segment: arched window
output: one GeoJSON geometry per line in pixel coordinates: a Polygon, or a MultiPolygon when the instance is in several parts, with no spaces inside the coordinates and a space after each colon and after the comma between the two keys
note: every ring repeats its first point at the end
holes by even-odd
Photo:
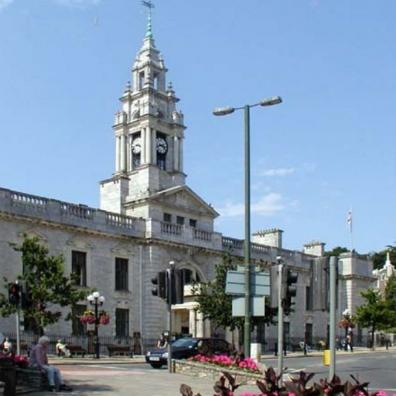
{"type": "Polygon", "coordinates": [[[181,269],[182,279],[183,285],[188,285],[193,283],[194,282],[199,282],[201,281],[201,277],[199,275],[197,271],[186,268],[182,268],[184,269],[181,269]]]}
{"type": "Polygon", "coordinates": [[[131,152],[132,156],[132,169],[135,169],[139,167],[141,163],[141,153],[142,147],[141,136],[140,132],[136,133],[132,136],[131,152]]]}
{"type": "Polygon", "coordinates": [[[145,79],[145,75],[144,71],[143,71],[139,73],[139,89],[141,90],[143,88],[145,79]]]}

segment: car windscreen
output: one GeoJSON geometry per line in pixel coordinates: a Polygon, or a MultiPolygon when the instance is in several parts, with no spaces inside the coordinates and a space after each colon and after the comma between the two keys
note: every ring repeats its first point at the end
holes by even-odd
{"type": "Polygon", "coordinates": [[[197,344],[197,340],[192,339],[180,338],[172,343],[172,346],[175,347],[193,347],[197,344]]]}

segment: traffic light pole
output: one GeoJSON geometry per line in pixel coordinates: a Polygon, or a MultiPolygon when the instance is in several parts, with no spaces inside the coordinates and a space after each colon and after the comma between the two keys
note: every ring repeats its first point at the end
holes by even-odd
{"type": "Polygon", "coordinates": [[[174,262],[172,261],[169,263],[171,267],[167,270],[168,282],[168,288],[167,292],[168,296],[167,300],[168,304],[168,317],[169,329],[168,350],[168,369],[169,373],[173,373],[172,366],[172,350],[171,346],[172,338],[172,286],[173,288],[172,282],[174,267],[174,262]]]}
{"type": "Polygon", "coordinates": [[[283,363],[283,341],[284,343],[283,336],[284,335],[283,328],[283,296],[282,291],[283,265],[282,261],[279,261],[278,268],[278,374],[280,377],[280,383],[282,383],[283,363]]]}
{"type": "Polygon", "coordinates": [[[16,307],[16,353],[18,355],[20,355],[20,316],[21,300],[21,296],[20,287],[18,284],[18,280],[15,282],[18,286],[18,294],[19,296],[18,301],[16,307]]]}

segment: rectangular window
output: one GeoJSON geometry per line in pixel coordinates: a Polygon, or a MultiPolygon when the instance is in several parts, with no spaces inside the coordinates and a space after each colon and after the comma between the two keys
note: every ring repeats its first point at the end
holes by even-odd
{"type": "Polygon", "coordinates": [[[127,291],[128,289],[128,259],[120,258],[116,258],[115,261],[115,290],[122,290],[127,291]]]}
{"type": "Polygon", "coordinates": [[[129,310],[127,309],[116,308],[115,314],[116,320],[116,337],[128,337],[129,335],[129,310]]]}
{"type": "Polygon", "coordinates": [[[189,223],[190,227],[192,227],[196,228],[197,224],[197,220],[195,219],[189,219],[189,223]]]}
{"type": "Polygon", "coordinates": [[[168,213],[164,213],[163,216],[163,220],[164,222],[168,222],[171,223],[172,219],[172,215],[168,213]]]}
{"type": "Polygon", "coordinates": [[[313,344],[313,325],[309,323],[306,323],[305,328],[305,341],[307,345],[312,346],[313,344]]]}
{"type": "Polygon", "coordinates": [[[176,221],[178,225],[184,225],[185,218],[181,216],[177,216],[177,217],[176,221]]]}
{"type": "Polygon", "coordinates": [[[82,336],[86,334],[86,327],[80,320],[80,315],[81,317],[86,309],[86,305],[76,305],[76,306],[72,308],[72,335],[75,336],[82,336]]]}
{"type": "Polygon", "coordinates": [[[306,289],[306,310],[308,311],[312,311],[313,309],[313,303],[312,288],[309,286],[307,286],[306,289]]]}
{"type": "Polygon", "coordinates": [[[74,277],[75,283],[76,285],[84,287],[87,286],[86,277],[86,266],[87,256],[86,252],[76,251],[72,251],[72,274],[74,274],[75,279],[74,277]]]}

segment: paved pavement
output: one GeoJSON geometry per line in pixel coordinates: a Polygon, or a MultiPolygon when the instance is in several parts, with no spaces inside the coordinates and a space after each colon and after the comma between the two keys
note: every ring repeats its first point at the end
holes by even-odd
{"type": "MultiPolygon", "coordinates": [[[[199,378],[178,374],[169,374],[166,368],[156,370],[145,364],[143,355],[132,358],[103,358],[99,360],[87,357],[83,358],[63,359],[53,358],[50,362],[59,366],[66,380],[75,390],[70,393],[58,393],[58,395],[73,395],[128,396],[133,395],[146,396],[178,396],[181,383],[189,384],[193,389],[195,393],[199,392],[204,396],[209,396],[213,394],[213,381],[205,378],[199,378]]],[[[370,381],[370,390],[383,389],[396,393],[396,348],[389,351],[381,350],[374,352],[364,350],[348,353],[341,351],[337,353],[337,373],[346,379],[351,372],[363,381],[370,381]]],[[[327,376],[328,368],[322,365],[322,354],[316,352],[306,356],[300,353],[289,354],[284,360],[291,373],[304,369],[308,371],[317,373],[316,379],[327,376]]],[[[277,359],[272,355],[264,355],[262,362],[267,366],[277,367],[277,359]]],[[[243,386],[241,391],[256,390],[256,386],[243,386]]],[[[52,394],[44,392],[29,393],[34,396],[52,394]]]]}

